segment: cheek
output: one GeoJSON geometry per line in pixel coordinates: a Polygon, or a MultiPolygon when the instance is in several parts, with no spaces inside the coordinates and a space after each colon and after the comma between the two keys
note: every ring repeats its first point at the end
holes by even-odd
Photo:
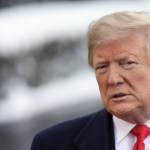
{"type": "Polygon", "coordinates": [[[145,70],[139,69],[141,70],[136,70],[135,72],[131,72],[129,73],[126,81],[128,82],[128,86],[129,90],[137,99],[143,103],[144,102],[148,100],[149,101],[148,99],[150,99],[150,75],[147,74],[150,74],[149,69],[147,69],[147,73],[145,70]]]}
{"type": "Polygon", "coordinates": [[[141,69],[137,68],[138,69],[131,70],[127,72],[124,76],[125,82],[127,83],[128,87],[137,92],[140,92],[141,89],[142,91],[147,84],[149,84],[150,86],[150,76],[147,76],[146,72],[141,69]]]}
{"type": "Polygon", "coordinates": [[[143,77],[135,82],[135,86],[138,86],[136,88],[138,89],[136,90],[138,94],[139,94],[141,99],[144,101],[146,101],[150,103],[150,77],[147,78],[146,76],[144,77],[143,77]]]}
{"type": "Polygon", "coordinates": [[[108,85],[107,84],[107,80],[103,78],[102,78],[96,76],[97,81],[99,88],[100,93],[102,98],[102,100],[107,99],[105,98],[107,94],[108,85]]]}
{"type": "Polygon", "coordinates": [[[134,86],[135,87],[136,87],[140,90],[144,92],[145,91],[148,89],[149,91],[150,87],[150,71],[149,70],[145,71],[141,70],[139,71],[135,72],[137,73],[132,74],[131,78],[130,79],[130,80],[134,86]]]}

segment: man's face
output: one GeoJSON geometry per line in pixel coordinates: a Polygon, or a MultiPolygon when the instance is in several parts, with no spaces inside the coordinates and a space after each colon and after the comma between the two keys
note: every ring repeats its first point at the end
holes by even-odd
{"type": "Polygon", "coordinates": [[[93,51],[93,68],[95,69],[96,77],[99,87],[103,103],[107,110],[111,113],[117,117],[132,123],[136,123],[143,122],[147,121],[150,117],[150,53],[147,49],[146,44],[146,40],[139,34],[135,34],[137,35],[132,35],[127,38],[103,44],[99,44],[93,51]]]}

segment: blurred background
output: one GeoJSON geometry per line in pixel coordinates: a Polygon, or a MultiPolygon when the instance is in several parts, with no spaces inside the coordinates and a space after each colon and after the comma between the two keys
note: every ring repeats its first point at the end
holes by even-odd
{"type": "Polygon", "coordinates": [[[34,135],[39,131],[60,122],[87,114],[98,110],[103,107],[99,93],[93,70],[88,66],[87,57],[87,47],[86,34],[89,23],[94,20],[108,13],[116,11],[133,10],[149,11],[150,1],[142,0],[93,0],[89,1],[83,0],[70,0],[66,1],[60,0],[1,0],[0,3],[0,150],[29,150],[34,135]]]}

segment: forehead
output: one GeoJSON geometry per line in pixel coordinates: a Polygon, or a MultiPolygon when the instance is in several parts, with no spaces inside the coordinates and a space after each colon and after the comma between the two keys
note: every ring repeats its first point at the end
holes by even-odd
{"type": "Polygon", "coordinates": [[[136,34],[123,39],[111,41],[112,42],[103,43],[98,45],[93,51],[93,64],[95,60],[95,59],[99,58],[104,59],[110,59],[120,57],[134,56],[138,58],[139,57],[140,57],[147,53],[146,48],[146,41],[144,37],[139,35],[140,34],[136,35],[136,34]]]}

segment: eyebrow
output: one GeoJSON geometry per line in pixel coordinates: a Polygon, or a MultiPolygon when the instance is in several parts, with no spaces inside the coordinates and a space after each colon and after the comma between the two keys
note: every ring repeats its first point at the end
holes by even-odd
{"type": "Polygon", "coordinates": [[[102,60],[104,61],[98,61],[98,62],[93,65],[95,66],[100,66],[98,65],[108,64],[108,61],[102,60]]]}
{"type": "MultiPolygon", "coordinates": [[[[120,56],[122,57],[115,58],[114,61],[116,62],[128,60],[130,57],[128,56],[120,56]]],[[[106,64],[110,62],[106,60],[105,60],[100,60],[93,65],[95,66],[106,64]]]]}
{"type": "Polygon", "coordinates": [[[123,56],[119,58],[117,58],[113,59],[117,62],[120,61],[125,61],[131,58],[129,57],[131,56],[123,56]]]}
{"type": "Polygon", "coordinates": [[[114,60],[117,61],[121,61],[129,59],[129,56],[123,56],[119,58],[115,58],[114,60]]]}

